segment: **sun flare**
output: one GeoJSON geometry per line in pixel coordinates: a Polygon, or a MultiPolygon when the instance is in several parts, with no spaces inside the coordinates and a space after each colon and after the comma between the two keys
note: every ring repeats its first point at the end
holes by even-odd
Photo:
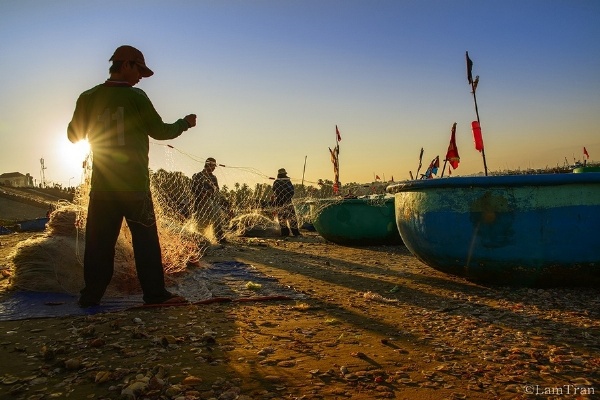
{"type": "Polygon", "coordinates": [[[61,152],[64,157],[64,161],[70,165],[79,167],[87,157],[90,152],[90,148],[89,144],[87,140],[82,140],[76,143],[69,143],[64,147],[62,152],[61,152]]]}
{"type": "Polygon", "coordinates": [[[83,161],[88,155],[90,151],[90,146],[88,141],[86,140],[82,140],[72,145],[74,146],[73,147],[72,152],[73,153],[73,157],[74,161],[83,161]]]}
{"type": "Polygon", "coordinates": [[[90,147],[87,140],[83,140],[76,143],[72,143],[65,139],[66,140],[61,140],[57,148],[57,155],[60,159],[62,166],[62,176],[58,181],[65,180],[64,184],[69,186],[75,183],[80,179],[84,161],[86,160],[90,152],[90,147]]]}

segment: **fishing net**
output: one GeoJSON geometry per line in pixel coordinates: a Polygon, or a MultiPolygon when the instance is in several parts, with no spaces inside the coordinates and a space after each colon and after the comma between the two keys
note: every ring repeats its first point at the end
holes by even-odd
{"type": "MultiPolygon", "coordinates": [[[[206,157],[194,156],[169,145],[151,142],[151,151],[163,153],[166,164],[150,171],[151,189],[167,283],[191,265],[197,265],[207,250],[217,245],[221,236],[231,243],[244,236],[274,236],[279,234],[279,225],[276,219],[277,210],[272,203],[274,177],[250,167],[233,166],[218,160],[214,174],[218,180],[218,190],[212,198],[196,203],[192,186],[192,176],[204,168],[206,157]]],[[[12,286],[23,289],[77,293],[83,285],[82,272],[86,217],[90,190],[91,154],[83,164],[81,183],[75,193],[73,203],[63,202],[56,204],[44,234],[20,243],[12,257],[15,272],[11,280],[12,286]]],[[[333,182],[328,180],[311,181],[290,177],[296,192],[293,200],[300,228],[310,226],[318,208],[310,207],[311,200],[328,198],[336,201],[368,195],[373,204],[384,203],[385,184],[360,185],[352,184],[343,186],[339,196],[334,196],[333,182]]],[[[115,271],[109,290],[119,293],[139,292],[130,232],[124,221],[116,248],[115,271]]]]}
{"type": "MultiPolygon", "coordinates": [[[[194,195],[192,185],[192,176],[203,169],[207,157],[199,157],[184,152],[172,146],[153,143],[166,153],[164,158],[171,164],[152,172],[151,177],[151,186],[163,249],[164,262],[167,267],[176,269],[184,261],[202,257],[205,251],[218,241],[217,232],[222,229],[226,240],[233,241],[240,236],[260,236],[279,233],[279,226],[276,218],[277,210],[272,203],[274,177],[250,167],[235,166],[218,160],[214,174],[218,180],[219,188],[218,195],[209,201],[201,202],[199,206],[194,207],[194,195]],[[165,247],[171,245],[181,251],[177,256],[171,257],[165,247]],[[180,171],[189,171],[187,174],[180,171]]],[[[311,224],[317,210],[308,206],[312,200],[327,198],[341,200],[348,197],[370,196],[373,203],[384,203],[385,183],[365,185],[353,184],[343,186],[341,196],[334,196],[333,182],[328,180],[319,180],[313,181],[291,176],[295,194],[292,200],[300,227],[311,224]]]]}

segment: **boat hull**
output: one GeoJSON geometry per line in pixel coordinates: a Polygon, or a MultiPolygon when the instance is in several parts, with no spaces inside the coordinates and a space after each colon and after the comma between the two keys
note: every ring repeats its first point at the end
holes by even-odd
{"type": "Polygon", "coordinates": [[[536,287],[569,285],[586,286],[600,286],[600,236],[597,231],[600,226],[600,173],[524,175],[484,177],[462,177],[411,182],[407,184],[390,187],[389,191],[395,195],[396,220],[399,232],[407,248],[418,258],[430,266],[441,271],[488,283],[536,287]]]}
{"type": "Polygon", "coordinates": [[[35,232],[36,231],[44,231],[48,222],[49,222],[49,218],[39,218],[31,220],[27,220],[18,222],[17,225],[20,231],[24,232],[29,231],[35,232]]]}
{"type": "Polygon", "coordinates": [[[361,198],[357,199],[320,199],[310,201],[311,217],[316,230],[324,239],[338,244],[359,246],[366,245],[401,244],[400,236],[396,226],[394,200],[393,196],[382,199],[361,198]]]}

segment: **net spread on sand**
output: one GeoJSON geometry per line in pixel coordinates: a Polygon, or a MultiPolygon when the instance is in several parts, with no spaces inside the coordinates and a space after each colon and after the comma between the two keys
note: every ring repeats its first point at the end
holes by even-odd
{"type": "MultiPolygon", "coordinates": [[[[195,157],[170,146],[152,142],[152,151],[166,151],[165,157],[170,165],[151,171],[151,188],[167,281],[171,283],[192,263],[196,263],[210,246],[216,244],[215,227],[220,224],[227,240],[242,236],[275,236],[279,234],[279,227],[271,200],[274,177],[262,173],[253,168],[232,166],[218,162],[214,173],[219,182],[218,196],[203,205],[194,207],[194,196],[192,190],[192,179],[181,171],[194,171],[190,175],[203,169],[205,157],[195,157]]],[[[91,154],[83,164],[81,182],[76,191],[73,203],[63,202],[57,203],[43,234],[20,243],[12,257],[13,268],[12,287],[28,290],[78,293],[83,284],[82,262],[85,245],[84,234],[91,175],[91,154]]],[[[124,221],[117,245],[115,260],[115,273],[107,294],[130,293],[140,291],[136,276],[130,233],[124,221]]],[[[333,182],[328,180],[313,182],[291,177],[295,190],[294,203],[300,227],[310,224],[318,210],[307,206],[310,200],[333,197],[333,182]]],[[[343,186],[341,193],[347,197],[363,196],[385,192],[385,184],[378,183],[370,185],[351,184],[343,186]]],[[[373,202],[380,201],[381,197],[375,196],[373,202]]]]}

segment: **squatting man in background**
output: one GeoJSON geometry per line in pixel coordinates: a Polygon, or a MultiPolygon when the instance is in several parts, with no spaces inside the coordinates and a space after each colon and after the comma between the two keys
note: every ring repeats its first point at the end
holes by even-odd
{"type": "Polygon", "coordinates": [[[284,168],[278,170],[277,178],[273,184],[273,194],[272,201],[279,224],[281,236],[287,237],[290,233],[290,228],[293,236],[301,236],[298,227],[298,223],[294,207],[292,201],[295,191],[294,187],[284,168]]]}
{"type": "Polygon", "coordinates": [[[98,306],[112,278],[114,269],[115,247],[124,217],[131,233],[137,275],[143,292],[143,301],[147,304],[174,303],[185,302],[184,298],[170,293],[165,286],[162,258],[149,180],[149,137],[158,140],[173,139],[196,124],[196,115],[191,114],[172,123],[164,123],[144,91],[134,87],[141,79],[153,76],[153,71],[146,66],[143,54],[132,46],[125,45],[117,48],[111,58],[112,64],[109,69],[110,76],[108,80],[82,93],[78,98],[72,120],[68,126],[68,137],[71,142],[88,139],[93,156],[91,188],[85,232],[84,273],[85,286],[81,291],[78,303],[82,307],[98,306]]]}
{"type": "Polygon", "coordinates": [[[210,157],[206,159],[203,170],[193,175],[192,178],[191,188],[193,196],[193,215],[199,230],[202,230],[212,226],[214,235],[218,243],[226,243],[225,235],[223,229],[223,222],[228,212],[229,204],[221,195],[217,178],[213,173],[217,165],[216,158],[210,157]]]}

